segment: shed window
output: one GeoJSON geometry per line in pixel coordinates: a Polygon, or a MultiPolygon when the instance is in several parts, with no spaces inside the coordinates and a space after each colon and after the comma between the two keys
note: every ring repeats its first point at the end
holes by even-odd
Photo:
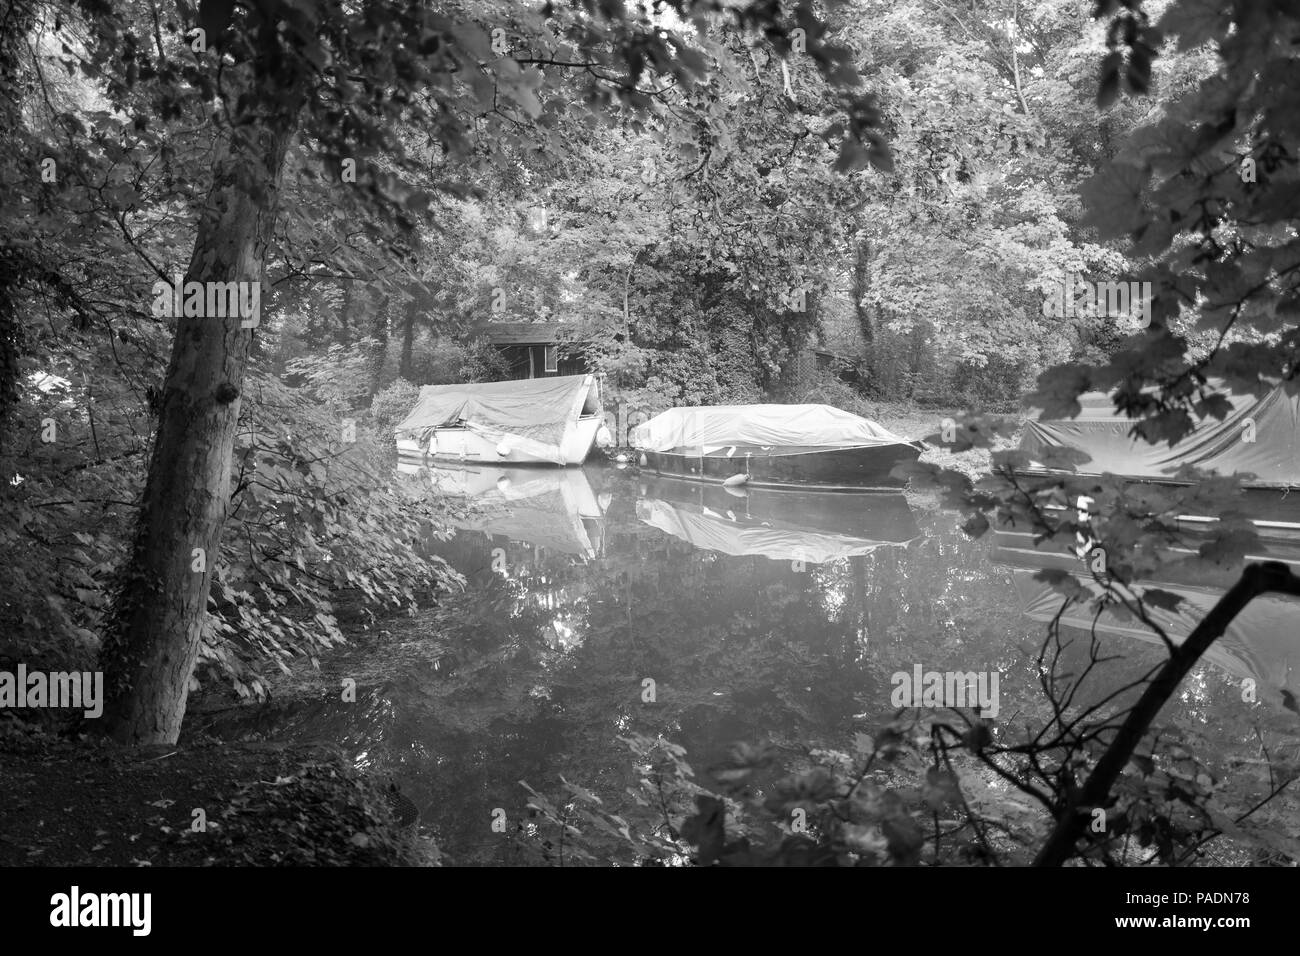
{"type": "Polygon", "coordinates": [[[558,372],[558,348],[555,346],[544,346],[544,368],[545,372],[550,373],[558,372]]]}

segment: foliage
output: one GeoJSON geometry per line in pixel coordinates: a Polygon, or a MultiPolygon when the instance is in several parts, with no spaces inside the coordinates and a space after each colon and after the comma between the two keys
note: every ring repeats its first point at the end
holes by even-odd
{"type": "MultiPolygon", "coordinates": [[[[230,680],[240,695],[256,694],[263,685],[257,673],[269,662],[279,666],[296,653],[312,657],[343,639],[337,618],[342,605],[360,623],[400,609],[414,609],[458,580],[439,560],[421,556],[413,546],[429,527],[444,527],[445,511],[412,480],[386,473],[388,459],[361,429],[356,444],[345,444],[342,420],[313,395],[260,376],[252,384],[232,464],[236,474],[228,536],[218,566],[202,654],[203,670],[230,680]]],[[[98,649],[96,630],[128,538],[142,480],[142,449],[129,416],[114,416],[112,403],[83,389],[32,390],[31,407],[56,418],[61,440],[41,443],[39,433],[18,432],[31,443],[6,463],[9,479],[0,490],[13,521],[0,524],[0,539],[20,558],[4,566],[6,658],[57,667],[89,667],[98,649]]]]}
{"type": "Polygon", "coordinates": [[[268,379],[256,383],[257,405],[250,404],[236,445],[236,482],[226,538],[213,587],[213,613],[208,616],[201,665],[214,665],[230,676],[240,697],[259,693],[263,684],[246,663],[268,661],[284,671],[291,656],[305,655],[314,662],[319,653],[345,640],[337,619],[341,604],[362,624],[374,622],[379,614],[414,610],[437,593],[458,584],[460,578],[439,559],[421,555],[414,547],[430,526],[445,529],[445,510],[414,479],[388,472],[389,460],[375,441],[359,431],[356,443],[346,441],[342,422],[311,396],[268,379]]]}
{"type": "Polygon", "coordinates": [[[419,387],[403,379],[399,379],[377,393],[372,399],[369,411],[369,423],[377,439],[383,439],[392,435],[397,424],[411,412],[418,398],[419,387]]]}
{"type": "Polygon", "coordinates": [[[206,863],[227,866],[351,866],[436,865],[437,849],[402,836],[384,799],[375,783],[327,760],[306,761],[291,775],[243,784],[202,834],[183,833],[181,838],[206,855],[206,863]]]}
{"type": "Polygon", "coordinates": [[[438,341],[431,349],[424,384],[456,384],[505,379],[509,370],[499,351],[482,339],[476,339],[466,343],[451,341],[438,341]]]}

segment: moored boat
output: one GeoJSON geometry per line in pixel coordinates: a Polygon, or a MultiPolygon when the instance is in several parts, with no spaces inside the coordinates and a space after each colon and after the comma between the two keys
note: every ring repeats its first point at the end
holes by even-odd
{"type": "Polygon", "coordinates": [[[644,457],[641,473],[760,487],[809,487],[838,491],[868,491],[903,487],[907,479],[893,474],[895,467],[916,461],[925,446],[898,436],[864,418],[824,404],[771,405],[712,406],[671,409],[632,429],[631,443],[644,457]]]}
{"type": "Polygon", "coordinates": [[[1241,475],[1242,499],[1232,505],[1258,526],[1300,530],[1300,392],[1290,395],[1282,384],[1265,390],[1262,395],[1234,392],[1222,382],[1210,382],[1212,390],[1225,398],[1228,411],[1223,419],[1206,416],[1194,421],[1192,430],[1176,444],[1146,442],[1133,431],[1138,421],[1117,411],[1111,395],[1095,391],[1079,396],[1080,414],[1068,419],[1035,419],[1028,421],[1019,447],[1031,460],[1016,472],[1026,478],[1092,477],[1118,479],[1129,493],[1150,498],[1152,511],[1161,510],[1179,495],[1180,519],[1190,523],[1204,523],[1218,518],[1196,500],[1200,479],[1188,477],[1183,470],[1188,465],[1217,476],[1241,475]],[[1089,458],[1071,470],[1049,467],[1042,461],[1063,449],[1079,450],[1089,458]]]}
{"type": "Polygon", "coordinates": [[[455,463],[514,465],[578,465],[585,461],[600,437],[608,441],[608,431],[604,429],[598,383],[592,374],[486,383],[424,386],[412,411],[395,429],[399,454],[455,463]]]}

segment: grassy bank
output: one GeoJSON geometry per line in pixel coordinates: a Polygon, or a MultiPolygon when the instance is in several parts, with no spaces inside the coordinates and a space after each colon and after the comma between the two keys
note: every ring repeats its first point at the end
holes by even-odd
{"type": "MultiPolygon", "coordinates": [[[[899,435],[912,439],[922,439],[940,432],[945,419],[956,420],[964,410],[956,408],[923,408],[897,403],[865,403],[855,412],[873,420],[899,435]]],[[[957,454],[934,443],[921,457],[921,461],[959,471],[974,479],[987,472],[991,465],[991,454],[989,449],[971,449],[957,454]]],[[[1016,447],[1020,439],[1020,429],[1012,435],[998,440],[994,443],[994,451],[1016,447]]],[[[1023,423],[1023,414],[1015,416],[1023,423]]]]}

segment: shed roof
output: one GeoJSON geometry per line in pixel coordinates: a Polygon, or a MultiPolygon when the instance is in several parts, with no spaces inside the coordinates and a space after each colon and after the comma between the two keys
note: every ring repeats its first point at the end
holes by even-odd
{"type": "Polygon", "coordinates": [[[571,335],[564,334],[574,328],[573,323],[561,322],[486,322],[480,330],[492,345],[552,345],[571,340],[571,335]]]}

